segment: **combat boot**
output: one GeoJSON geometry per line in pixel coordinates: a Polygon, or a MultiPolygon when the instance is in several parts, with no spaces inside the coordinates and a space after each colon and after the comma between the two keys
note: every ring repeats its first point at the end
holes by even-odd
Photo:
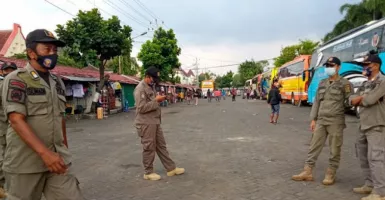
{"type": "Polygon", "coordinates": [[[328,168],[326,172],[325,177],[322,183],[325,185],[333,185],[335,181],[336,171],[335,169],[328,168]]]}
{"type": "Polygon", "coordinates": [[[292,180],[297,181],[311,181],[315,180],[313,178],[312,168],[310,166],[306,165],[305,166],[303,170],[300,174],[296,175],[294,175],[292,176],[292,180]]]}
{"type": "Polygon", "coordinates": [[[145,174],[144,177],[145,180],[149,180],[156,181],[161,179],[161,176],[155,173],[150,173],[152,174],[145,174]]]}
{"type": "Polygon", "coordinates": [[[7,197],[5,190],[1,187],[0,188],[0,199],[7,197]]]}
{"type": "Polygon", "coordinates": [[[374,194],[370,194],[369,196],[361,198],[361,200],[385,200],[385,197],[381,197],[380,195],[374,194]]]}
{"type": "Polygon", "coordinates": [[[171,177],[170,176],[185,174],[183,173],[185,173],[185,169],[183,168],[175,168],[175,169],[169,172],[167,172],[167,176],[171,177]]]}
{"type": "Polygon", "coordinates": [[[353,188],[353,192],[359,194],[371,194],[371,193],[373,189],[374,188],[366,185],[363,186],[358,188],[353,188]]]}

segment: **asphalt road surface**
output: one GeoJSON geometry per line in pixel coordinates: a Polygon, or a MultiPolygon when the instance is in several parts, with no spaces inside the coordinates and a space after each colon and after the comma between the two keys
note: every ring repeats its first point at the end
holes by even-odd
{"type": "Polygon", "coordinates": [[[357,134],[358,120],[353,116],[347,116],[347,128],[344,133],[344,141],[341,165],[337,175],[336,185],[326,187],[321,184],[328,162],[329,147],[326,145],[315,168],[315,182],[295,182],[290,179],[292,175],[300,172],[303,167],[310,141],[309,120],[310,107],[295,107],[288,104],[281,106],[281,116],[277,125],[269,124],[270,109],[265,101],[249,101],[239,98],[234,102],[229,98],[225,101],[209,103],[203,99],[198,106],[182,104],[177,104],[163,109],[162,123],[169,151],[178,166],[186,168],[186,174],[178,177],[168,177],[158,158],[156,159],[155,170],[162,176],[162,180],[154,182],[142,180],[143,172],[141,161],[141,148],[140,141],[133,126],[134,111],[114,115],[104,120],[82,120],[78,122],[69,122],[67,129],[70,149],[73,154],[73,170],[79,179],[84,196],[89,200],[241,200],[249,199],[286,200],[324,200],[329,199],[348,200],[359,199],[363,196],[353,194],[352,188],[363,183],[358,161],[355,157],[354,142],[357,134]]]}

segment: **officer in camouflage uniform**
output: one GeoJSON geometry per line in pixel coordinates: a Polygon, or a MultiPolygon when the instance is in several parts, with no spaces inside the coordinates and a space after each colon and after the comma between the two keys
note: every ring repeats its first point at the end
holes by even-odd
{"type": "Polygon", "coordinates": [[[325,71],[330,78],[321,81],[319,85],[314,103],[310,114],[311,120],[311,128],[313,132],[313,135],[304,169],[301,173],[292,177],[293,180],[298,181],[313,181],[313,175],[312,171],[315,165],[316,161],[324,146],[327,138],[329,136],[330,155],[329,162],[329,166],[326,172],[325,177],[322,183],[325,185],[331,185],[335,183],[336,171],[339,166],[341,154],[341,149],[343,142],[343,131],[346,127],[345,122],[345,109],[348,104],[348,100],[352,92],[352,86],[350,82],[344,78],[340,77],[338,73],[341,63],[339,59],[331,56],[325,64],[325,71]]]}
{"type": "MultiPolygon", "coordinates": [[[[8,126],[2,105],[0,104],[0,155],[0,198],[4,198],[5,197],[4,184],[5,180],[4,175],[2,168],[5,151],[6,145],[6,134],[8,126]]],[[[0,77],[0,95],[1,95],[3,84],[4,77],[5,77],[10,73],[15,70],[17,70],[17,67],[15,63],[13,63],[7,62],[3,64],[1,68],[2,72],[2,77],[0,77]]],[[[1,104],[1,99],[0,102],[1,104]]]]}
{"type": "Polygon", "coordinates": [[[58,56],[57,53],[57,47],[63,47],[64,43],[56,39],[52,33],[46,30],[38,29],[28,34],[26,39],[27,51],[29,61],[26,67],[13,72],[6,77],[3,88],[2,95],[3,106],[6,117],[10,124],[7,131],[6,139],[7,143],[3,167],[5,174],[5,188],[7,192],[7,200],[40,200],[43,193],[47,200],[55,200],[59,199],[74,200],[83,200],[77,178],[70,172],[71,156],[65,143],[62,130],[63,113],[65,112],[65,94],[64,85],[60,78],[48,72],[56,66],[58,56]]]}
{"type": "Polygon", "coordinates": [[[365,68],[365,72],[368,77],[368,81],[363,84],[350,99],[351,104],[355,106],[359,106],[360,123],[359,134],[356,145],[357,154],[359,158],[364,175],[365,181],[365,185],[361,187],[352,189],[355,193],[364,194],[371,194],[367,197],[361,199],[364,200],[385,200],[385,104],[384,100],[385,92],[385,77],[380,73],[380,69],[382,62],[380,58],[376,55],[369,55],[362,64],[365,68]]]}
{"type": "Polygon", "coordinates": [[[141,141],[143,148],[142,159],[145,171],[144,178],[146,180],[160,180],[161,176],[155,173],[153,169],[153,164],[155,157],[157,153],[163,165],[167,171],[167,176],[181,175],[185,172],[185,168],[178,168],[170,157],[166,147],[166,143],[161,126],[161,111],[159,103],[165,100],[165,96],[156,95],[154,87],[159,81],[159,70],[154,67],[149,67],[145,73],[145,78],[139,83],[135,89],[134,94],[136,105],[136,112],[135,125],[137,129],[139,137],[141,137],[141,141]]]}

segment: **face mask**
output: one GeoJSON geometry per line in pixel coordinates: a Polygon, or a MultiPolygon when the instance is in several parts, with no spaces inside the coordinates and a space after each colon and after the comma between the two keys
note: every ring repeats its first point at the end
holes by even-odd
{"type": "Polygon", "coordinates": [[[365,75],[368,77],[370,77],[372,73],[372,69],[369,67],[367,67],[363,70],[365,71],[365,75]]]}
{"type": "Polygon", "coordinates": [[[51,54],[53,55],[43,56],[38,56],[37,61],[43,68],[50,70],[54,69],[57,63],[58,55],[56,54],[51,54]]]}
{"type": "Polygon", "coordinates": [[[328,76],[334,76],[336,73],[336,69],[333,67],[329,67],[331,68],[326,68],[325,71],[328,76]]]}

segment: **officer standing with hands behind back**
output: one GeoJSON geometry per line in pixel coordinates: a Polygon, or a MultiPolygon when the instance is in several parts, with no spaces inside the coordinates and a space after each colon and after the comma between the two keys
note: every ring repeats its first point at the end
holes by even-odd
{"type": "Polygon", "coordinates": [[[161,176],[155,173],[153,169],[153,164],[155,157],[156,152],[167,171],[167,176],[182,175],[186,170],[182,168],[177,168],[174,162],[170,157],[167,149],[165,140],[161,126],[161,111],[159,103],[165,100],[166,97],[159,95],[157,97],[154,89],[155,85],[159,83],[160,79],[159,80],[160,73],[158,69],[154,67],[149,67],[146,71],[144,80],[141,81],[135,89],[134,94],[136,105],[136,112],[135,125],[137,129],[139,137],[141,137],[141,141],[143,148],[142,159],[145,171],[144,178],[146,180],[160,180],[161,176]]]}
{"type": "MultiPolygon", "coordinates": [[[[6,197],[4,189],[4,185],[5,181],[4,173],[2,169],[3,164],[6,145],[6,134],[8,126],[5,115],[4,114],[4,110],[2,104],[0,104],[0,198],[2,198],[6,197]]],[[[2,72],[2,76],[0,79],[0,96],[2,92],[4,78],[10,73],[18,69],[15,63],[11,62],[5,62],[2,66],[1,68],[2,72]]]]}
{"type": "Polygon", "coordinates": [[[318,158],[325,144],[327,137],[329,137],[330,154],[329,161],[329,166],[326,172],[325,177],[322,183],[325,185],[330,185],[334,184],[337,170],[339,166],[341,155],[341,149],[343,142],[343,131],[346,127],[345,120],[345,109],[348,104],[348,100],[352,91],[352,86],[350,82],[344,78],[340,77],[338,73],[341,63],[339,59],[335,57],[329,58],[325,64],[325,71],[329,78],[325,79],[320,82],[314,103],[312,107],[310,116],[311,118],[311,130],[313,131],[313,135],[304,169],[300,174],[292,176],[292,179],[296,181],[313,181],[313,174],[312,172],[318,158]]]}
{"type": "Polygon", "coordinates": [[[352,189],[355,193],[364,194],[371,194],[367,197],[361,199],[364,200],[380,200],[385,199],[385,118],[385,104],[384,100],[385,92],[385,77],[380,73],[380,69],[382,62],[380,58],[376,55],[370,55],[360,64],[364,66],[364,71],[368,79],[356,92],[356,93],[349,98],[352,105],[361,107],[359,108],[360,121],[359,136],[356,144],[357,152],[364,175],[365,181],[365,185],[361,187],[352,189]]]}
{"type": "Polygon", "coordinates": [[[6,135],[7,144],[3,167],[5,174],[5,188],[7,192],[7,200],[40,200],[43,193],[47,200],[65,199],[70,200],[83,200],[77,178],[70,172],[71,160],[71,155],[66,145],[62,130],[63,113],[65,112],[65,92],[64,84],[61,79],[49,72],[56,66],[58,57],[56,48],[66,46],[63,42],[59,40],[49,31],[43,29],[39,29],[27,34],[26,41],[28,63],[26,67],[13,72],[5,78],[2,94],[2,101],[6,119],[10,124],[6,135]]]}

